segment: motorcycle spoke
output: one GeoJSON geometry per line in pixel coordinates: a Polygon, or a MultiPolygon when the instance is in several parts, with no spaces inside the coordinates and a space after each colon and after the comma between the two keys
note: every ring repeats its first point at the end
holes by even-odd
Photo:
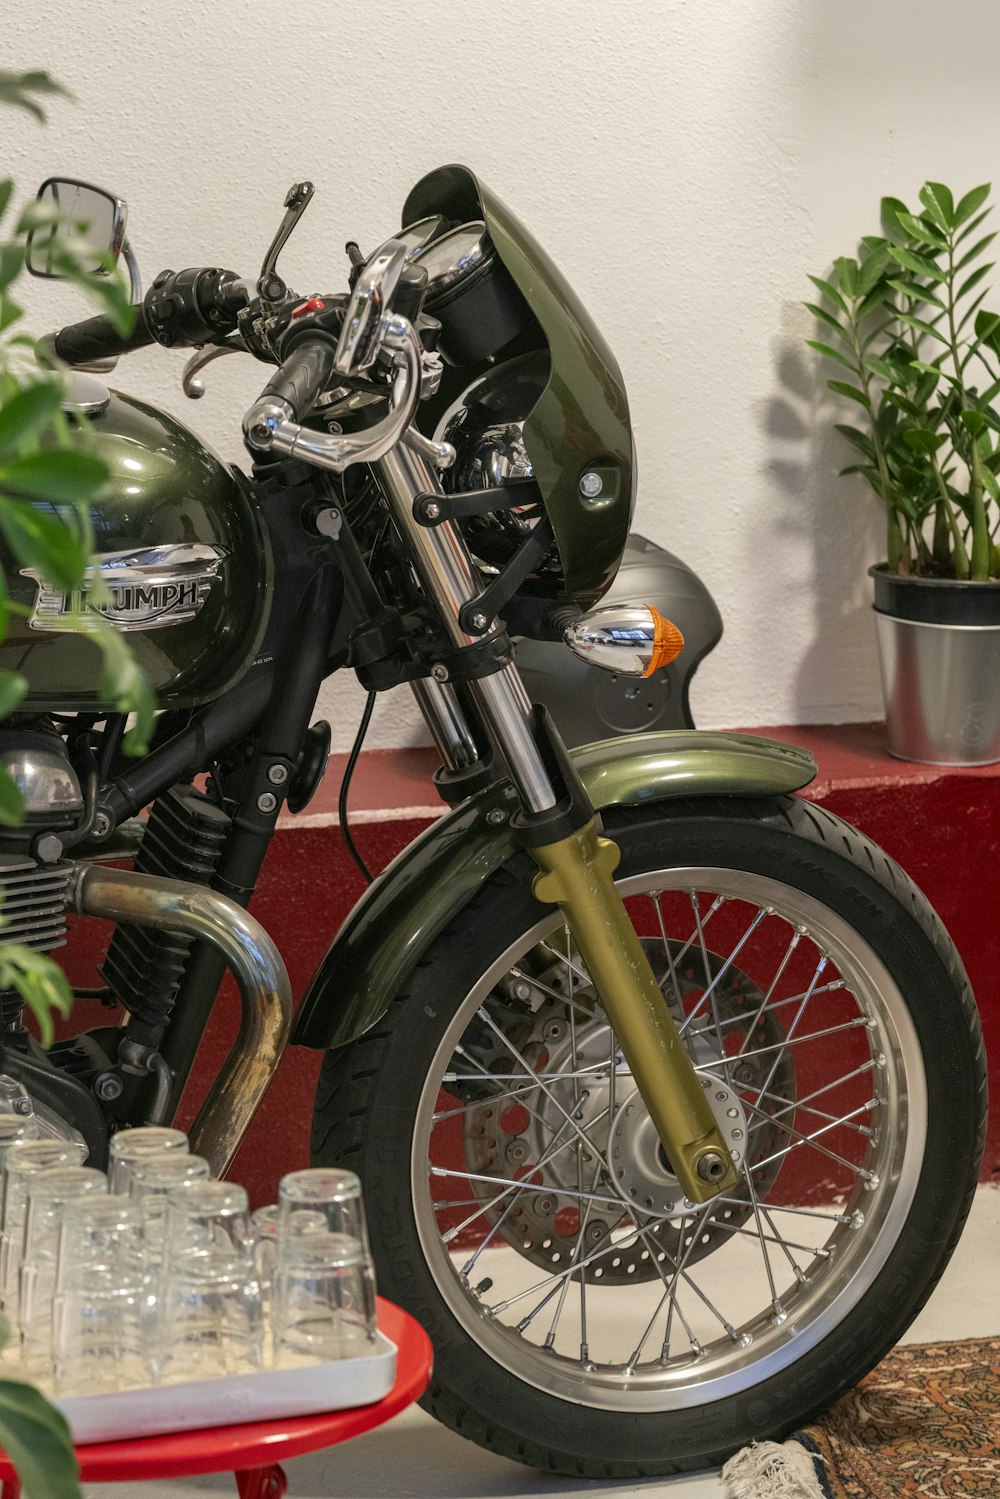
{"type": "MultiPolygon", "coordinates": [[[[702,941],[702,946],[707,976],[706,981],[707,987],[692,1009],[678,1028],[679,1035],[683,1036],[695,1018],[700,1014],[714,994],[719,983],[733,965],[737,956],[768,913],[764,908],[760,906],[747,929],[722,964],[713,979],[709,974],[707,951],[702,941]]],[[[696,901],[696,897],[692,892],[692,902],[696,901]]]]}
{"type": "MultiPolygon", "coordinates": [[[[848,1119],[869,1109],[871,1102],[866,1102],[840,1120],[823,1126],[807,1136],[782,1120],[776,1120],[778,1128],[794,1137],[791,1144],[773,1153],[763,1160],[752,1165],[751,1170],[757,1172],[776,1161],[784,1158],[792,1151],[807,1145],[832,1160],[857,1176],[863,1181],[872,1182],[876,1179],[871,1171],[852,1162],[829,1148],[818,1143],[819,1138],[848,1119]]],[[[746,1107],[754,1108],[753,1104],[746,1107]]]]}
{"type": "MultiPolygon", "coordinates": [[[[800,1046],[847,1031],[869,1026],[869,1019],[864,1016],[859,1016],[854,1019],[814,1032],[788,1040],[739,1053],[738,1060],[744,1060],[777,1052],[784,1052],[792,1047],[800,1046]]],[[[696,1065],[694,1071],[701,1073],[712,1073],[718,1067],[718,1061],[696,1065]]]]}

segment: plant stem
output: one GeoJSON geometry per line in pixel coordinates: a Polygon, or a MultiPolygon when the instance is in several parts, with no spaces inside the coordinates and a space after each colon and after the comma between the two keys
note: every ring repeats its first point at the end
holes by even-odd
{"type": "MultiPolygon", "coordinates": [[[[989,578],[990,564],[990,539],[980,466],[977,435],[968,431],[969,498],[972,511],[972,552],[968,575],[974,581],[984,581],[989,578]]],[[[956,325],[954,251],[954,231],[948,231],[948,307],[947,311],[950,339],[950,348],[954,365],[956,386],[961,413],[970,410],[964,386],[956,325]]]]}
{"type": "Polygon", "coordinates": [[[937,485],[941,498],[943,508],[951,534],[955,555],[955,574],[958,579],[968,579],[970,571],[969,558],[956,513],[943,476],[936,454],[932,454],[931,459],[937,485]]]}
{"type": "Polygon", "coordinates": [[[866,408],[874,453],[882,487],[882,496],[887,512],[887,559],[890,570],[894,572],[910,571],[903,565],[908,555],[908,549],[905,542],[897,511],[890,498],[892,483],[883,446],[876,422],[869,375],[860,342],[857,310],[860,298],[852,297],[849,317],[853,351],[857,362],[857,371],[866,400],[866,408]]]}

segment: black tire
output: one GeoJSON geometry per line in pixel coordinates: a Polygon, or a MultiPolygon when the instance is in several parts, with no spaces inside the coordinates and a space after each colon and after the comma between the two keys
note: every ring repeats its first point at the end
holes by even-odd
{"type": "MultiPolygon", "coordinates": [[[[979,1016],[959,957],[938,917],[911,881],[883,852],[839,819],[796,798],[677,802],[605,813],[605,827],[622,849],[621,881],[655,870],[691,867],[736,872],[801,892],[854,934],[854,950],[883,965],[911,1020],[926,1081],[926,1133],[911,1171],[907,1212],[891,1230],[858,1229],[875,1236],[864,1252],[874,1277],[840,1319],[810,1335],[808,1321],[782,1344],[784,1363],[766,1377],[729,1375],[731,1394],[703,1399],[695,1372],[679,1409],[666,1394],[662,1409],[635,1414],[547,1392],[499,1361],[486,1320],[480,1342],[474,1320],[463,1323],[442,1291],[441,1265],[430,1266],[415,1212],[411,1146],[429,1069],[460,1007],[493,962],[545,914],[527,889],[519,864],[497,873],[430,947],[382,1020],[359,1041],[325,1059],[316,1100],[312,1144],[314,1162],[354,1168],[363,1179],[380,1290],[409,1310],[428,1329],[435,1347],[435,1374],[422,1404],[443,1423],[493,1451],[550,1472],[586,1477],[637,1478],[717,1465],[748,1441],[786,1436],[860,1379],[900,1338],[935,1286],[956,1244],[974,1193],[985,1135],[987,1071],[979,1016]]],[[[891,1223],[894,1187],[888,1174],[871,1199],[886,1203],[891,1223]]],[[[832,1252],[813,1277],[834,1276],[832,1252]]],[[[915,1131],[919,1108],[907,1103],[907,1129],[915,1131]]],[[[891,1149],[878,1132],[863,1149],[891,1149]]],[[[738,1357],[724,1345],[718,1359],[738,1357]]],[[[778,1205],[773,1214],[804,1211],[778,1205]]],[[[718,1234],[720,1244],[744,1243],[718,1234]]]]}

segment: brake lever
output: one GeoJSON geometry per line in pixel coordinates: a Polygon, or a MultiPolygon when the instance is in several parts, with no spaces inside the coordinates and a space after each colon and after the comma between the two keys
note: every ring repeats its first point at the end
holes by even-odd
{"type": "Polygon", "coordinates": [[[199,374],[207,365],[223,355],[241,352],[249,352],[240,334],[233,334],[225,343],[202,346],[189,358],[184,367],[181,379],[183,394],[193,400],[201,399],[205,393],[206,387],[199,374]]]}
{"type": "Polygon", "coordinates": [[[392,319],[384,335],[384,346],[394,351],[400,360],[395,364],[390,397],[390,409],[382,419],[362,431],[346,434],[322,432],[302,425],[292,419],[290,407],[286,401],[264,396],[251,407],[244,419],[243,430],[249,444],[254,450],[274,451],[335,472],[342,472],[355,463],[376,461],[403,440],[420,401],[422,347],[414,328],[404,319],[392,319]]]}

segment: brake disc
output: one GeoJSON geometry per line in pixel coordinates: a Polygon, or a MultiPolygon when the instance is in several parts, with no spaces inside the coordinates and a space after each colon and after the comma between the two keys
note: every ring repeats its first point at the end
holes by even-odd
{"type": "MultiPolygon", "coordinates": [[[[628,1242],[587,1270],[588,1276],[608,1284],[650,1280],[684,1252],[689,1265],[712,1253],[754,1210],[743,1182],[693,1231],[695,1208],[686,1201],[595,994],[586,981],[581,960],[575,955],[572,1001],[555,996],[566,990],[566,966],[560,962],[530,978],[521,969],[501,986],[510,1008],[490,1013],[539,1078],[538,1086],[511,1086],[499,1100],[485,1083],[465,1114],[465,1152],[469,1173],[527,1184],[514,1198],[494,1183],[473,1182],[473,1192],[481,1202],[496,1201],[482,1216],[494,1232],[532,1263],[551,1271],[592,1253],[609,1234],[628,1242]]],[[[714,1002],[689,1023],[685,1036],[717,1123],[739,1171],[772,1156],[788,1133],[765,1116],[794,1106],[794,1068],[786,1053],[768,1078],[776,1052],[738,1057],[740,1050],[756,1052],[784,1041],[784,1029],[754,981],[713,951],[690,959],[681,942],[671,942],[669,961],[660,939],[644,939],[643,946],[679,1025],[706,989],[706,964],[714,1002]],[[766,1099],[756,1100],[766,1084],[766,1099]]],[[[462,1045],[489,1072],[513,1072],[511,1052],[484,1026],[467,1032],[462,1045]]],[[[757,1199],[766,1197],[780,1166],[780,1158],[754,1174],[757,1199]]]]}

